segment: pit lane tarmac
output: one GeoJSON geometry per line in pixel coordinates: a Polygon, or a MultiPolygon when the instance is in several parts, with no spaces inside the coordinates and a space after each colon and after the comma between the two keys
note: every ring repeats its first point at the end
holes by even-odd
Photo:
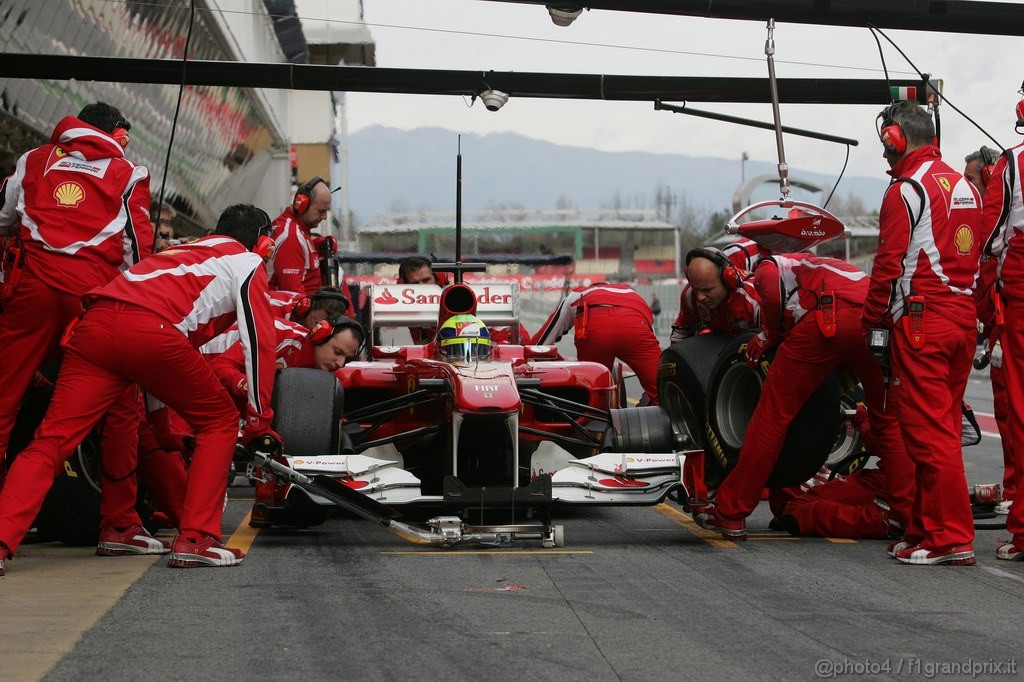
{"type": "MultiPolygon", "coordinates": [[[[766,530],[769,516],[764,504],[750,517],[752,540],[734,544],[698,528],[673,504],[649,508],[596,509],[564,517],[567,547],[552,551],[530,542],[507,550],[421,551],[366,522],[338,518],[309,531],[249,530],[243,523],[251,504],[252,489],[242,483],[232,488],[224,529],[235,545],[251,543],[249,558],[240,568],[212,570],[167,570],[164,558],[92,556],[92,549],[39,544],[25,547],[0,583],[0,656],[4,680],[185,679],[441,679],[642,680],[666,678],[815,679],[821,661],[855,670],[857,665],[896,670],[901,660],[905,671],[954,662],[1007,663],[1020,655],[1020,614],[1024,608],[1024,563],[996,561],[992,553],[1006,531],[979,530],[976,543],[977,567],[903,566],[884,556],[885,542],[793,538],[766,530]]],[[[1000,441],[988,437],[965,453],[969,483],[989,483],[1001,480],[1000,441]]],[[[973,375],[967,398],[979,412],[992,412],[986,377],[973,375]]]]}

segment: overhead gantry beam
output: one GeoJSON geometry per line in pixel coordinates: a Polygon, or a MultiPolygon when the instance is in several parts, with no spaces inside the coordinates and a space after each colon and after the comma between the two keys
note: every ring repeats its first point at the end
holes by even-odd
{"type": "Polygon", "coordinates": [[[1015,3],[954,0],[619,0],[485,0],[485,1],[554,6],[565,9],[578,9],[584,7],[594,10],[605,10],[729,19],[765,21],[773,17],[777,22],[862,27],[870,25],[886,28],[955,33],[1019,36],[1024,35],[1024,7],[1015,3]]]}
{"type": "MultiPolygon", "coordinates": [[[[188,61],[185,73],[186,85],[305,90],[476,96],[487,90],[498,90],[517,98],[545,98],[632,101],[678,101],[736,103],[770,103],[768,78],[683,77],[410,69],[206,61],[188,61]]],[[[0,77],[179,85],[182,79],[182,61],[170,60],[66,56],[0,53],[0,77]]],[[[778,79],[779,100],[784,103],[819,104],[889,104],[892,98],[884,80],[876,79],[778,79]]],[[[916,87],[918,101],[924,103],[925,89],[918,80],[892,80],[892,87],[916,87]]]]}

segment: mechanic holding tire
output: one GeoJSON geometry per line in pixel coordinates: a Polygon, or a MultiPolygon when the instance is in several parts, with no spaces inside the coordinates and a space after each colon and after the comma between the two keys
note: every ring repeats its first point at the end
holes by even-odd
{"type": "MultiPolygon", "coordinates": [[[[719,331],[732,336],[760,328],[760,305],[748,272],[737,265],[721,251],[712,247],[692,249],[685,258],[687,284],[681,292],[679,313],[673,325],[670,339],[673,344],[704,330],[719,331]]],[[[740,248],[736,253],[747,253],[740,248]]],[[[742,262],[749,262],[745,256],[742,262]]]]}
{"type": "Polygon", "coordinates": [[[802,253],[765,258],[754,273],[754,285],[761,303],[761,331],[747,344],[747,364],[756,365],[766,350],[780,344],[766,377],[759,401],[746,430],[738,462],[719,488],[713,502],[695,515],[695,520],[704,528],[720,531],[726,538],[741,539],[747,535],[745,519],[755,508],[784,445],[789,426],[811,394],[839,366],[847,363],[863,382],[876,438],[883,443],[894,508],[901,517],[909,516],[912,479],[893,414],[882,408],[884,402],[881,367],[864,345],[860,329],[861,305],[867,290],[867,275],[844,261],[802,253]]]}
{"type": "Polygon", "coordinates": [[[935,143],[935,127],[927,110],[910,101],[891,105],[878,115],[879,135],[893,180],[881,202],[879,248],[874,261],[862,324],[869,344],[884,351],[891,359],[891,385],[888,398],[896,413],[908,455],[914,464],[916,491],[912,515],[902,542],[891,544],[887,552],[902,563],[974,565],[974,526],[962,456],[961,435],[963,398],[976,346],[976,309],[972,295],[984,236],[980,232],[980,198],[974,186],[943,161],[935,143]]]}
{"type": "Polygon", "coordinates": [[[653,331],[653,314],[645,299],[625,284],[598,283],[590,286],[578,287],[565,297],[539,330],[534,341],[535,345],[553,345],[571,329],[575,330],[574,342],[577,350],[577,360],[601,363],[612,372],[615,359],[619,359],[634,371],[642,387],[654,405],[658,405],[657,374],[661,353],[660,345],[653,331]]]}
{"type": "MultiPolygon", "coordinates": [[[[83,298],[88,312],[65,334],[66,352],[50,408],[31,445],[16,459],[0,499],[0,558],[8,558],[18,549],[64,461],[109,406],[127,388],[135,383],[179,413],[192,428],[196,438],[179,533],[171,548],[170,567],[233,566],[242,562],[243,552],[222,546],[220,538],[226,477],[237,439],[238,410],[196,348],[237,319],[244,330],[241,340],[248,356],[249,408],[245,424],[246,443],[268,434],[273,414],[270,405],[274,376],[273,320],[267,300],[266,273],[259,250],[266,247],[260,237],[271,228],[267,214],[251,205],[234,205],[222,212],[214,235],[152,255],[105,286],[94,289],[83,298]]],[[[112,546],[133,545],[145,531],[140,529],[132,536],[111,537],[112,546]]],[[[134,503],[136,479],[131,475],[117,484],[134,503]]],[[[169,549],[157,540],[133,553],[166,553],[169,549]]],[[[133,469],[137,453],[133,448],[126,462],[111,462],[121,468],[133,469]]]]}
{"type": "MultiPolygon", "coordinates": [[[[1008,426],[1011,438],[1019,453],[1024,441],[1024,416],[1020,408],[1024,395],[1024,244],[1024,193],[1021,175],[1024,170],[1024,144],[1019,144],[1005,151],[995,165],[986,193],[981,221],[983,235],[987,238],[984,252],[998,261],[998,284],[1005,298],[1005,325],[1002,337],[1005,352],[1003,364],[1009,403],[1018,408],[1009,411],[1008,426]]],[[[1013,538],[996,549],[997,558],[1007,560],[1024,560],[1024,504],[1015,501],[1010,507],[1006,526],[1013,538]]],[[[1016,488],[1018,494],[1024,484],[1024,463],[1019,458],[1015,462],[1016,488]]],[[[1024,98],[1016,105],[1017,133],[1024,131],[1024,98]]],[[[1020,92],[1024,96],[1024,82],[1020,92]]]]}

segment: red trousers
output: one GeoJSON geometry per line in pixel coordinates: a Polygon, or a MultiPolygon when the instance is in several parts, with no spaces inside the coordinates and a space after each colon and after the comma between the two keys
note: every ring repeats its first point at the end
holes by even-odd
{"type": "Polygon", "coordinates": [[[611,372],[616,357],[634,371],[642,387],[654,405],[658,405],[657,372],[661,354],[660,345],[650,326],[639,312],[617,306],[599,307],[588,306],[586,328],[582,338],[578,328],[575,339],[578,360],[604,364],[611,372]]]}
{"type": "Polygon", "coordinates": [[[973,543],[974,527],[963,463],[961,442],[962,420],[962,402],[976,345],[976,333],[972,323],[969,328],[946,316],[925,313],[925,342],[921,349],[912,348],[901,324],[897,324],[891,335],[892,379],[889,398],[897,415],[907,454],[914,464],[916,492],[910,524],[905,526],[904,540],[935,550],[973,543]]]}
{"type": "Polygon", "coordinates": [[[861,330],[860,307],[843,307],[836,311],[837,333],[832,337],[824,337],[813,314],[805,315],[784,338],[764,382],[761,395],[748,426],[737,464],[718,489],[716,503],[722,515],[731,518],[742,518],[750,514],[761,500],[761,492],[778,460],[790,425],[810,396],[832,371],[841,365],[847,365],[859,378],[864,388],[872,434],[883,450],[878,456],[885,458],[890,486],[888,498],[897,519],[902,523],[909,517],[913,498],[913,471],[905,451],[891,402],[882,410],[883,390],[880,366],[867,350],[861,330]]]}
{"type": "Polygon", "coordinates": [[[858,470],[847,477],[810,488],[807,492],[792,499],[785,506],[783,514],[794,517],[802,535],[842,538],[863,538],[886,539],[887,529],[879,507],[873,502],[877,498],[885,498],[888,488],[885,474],[879,469],[858,470]]]}
{"type": "Polygon", "coordinates": [[[25,270],[12,298],[4,304],[3,313],[0,317],[0,377],[4,383],[0,393],[0,488],[3,484],[4,469],[2,465],[6,455],[10,434],[16,420],[22,399],[35,372],[48,357],[57,353],[59,340],[68,324],[81,313],[80,297],[54,290],[35,277],[30,270],[25,270]]]}
{"type": "MultiPolygon", "coordinates": [[[[219,539],[227,470],[234,451],[238,428],[238,412],[206,362],[185,337],[159,316],[130,304],[101,302],[87,312],[68,347],[50,408],[31,445],[15,459],[0,499],[0,538],[13,552],[18,547],[67,457],[112,404],[135,383],[178,412],[191,425],[196,441],[181,517],[180,531],[187,535],[207,534],[219,539]]],[[[112,478],[135,467],[137,452],[124,453],[127,462],[106,462],[112,478]]]]}
{"type": "MultiPolygon", "coordinates": [[[[1016,461],[1018,457],[1017,452],[1022,446],[1013,442],[1008,426],[1009,400],[1004,368],[991,365],[990,374],[994,400],[994,415],[1001,440],[1004,465],[1003,490],[1003,499],[1012,501],[1015,497],[1017,488],[1016,461]]],[[[1003,350],[1003,362],[1009,362],[1005,349],[1005,343],[1003,350]]]]}
{"type": "MultiPolygon", "coordinates": [[[[1015,409],[1009,410],[1007,424],[1009,432],[1009,441],[1017,445],[1015,456],[1021,451],[1024,435],[1024,412],[1021,408],[1024,397],[1024,299],[1014,298],[1007,296],[1005,300],[1005,312],[1006,322],[1002,337],[1004,349],[1003,367],[1008,401],[1015,409]]],[[[1007,521],[1007,530],[1013,534],[1014,544],[1018,547],[1024,547],[1024,501],[1016,502],[1011,506],[1007,521]]],[[[1024,485],[1024,463],[1019,460],[1015,462],[1015,490],[1021,490],[1024,485]]]]}
{"type": "MultiPolygon", "coordinates": [[[[187,472],[184,459],[181,453],[160,444],[147,421],[142,418],[139,428],[138,435],[139,479],[149,491],[158,510],[166,514],[173,527],[179,527],[187,488],[187,472]]],[[[106,487],[103,495],[106,497],[106,487]]]]}

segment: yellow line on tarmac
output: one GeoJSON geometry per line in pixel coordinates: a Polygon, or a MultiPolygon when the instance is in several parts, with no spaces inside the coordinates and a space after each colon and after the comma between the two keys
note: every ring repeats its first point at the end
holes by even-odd
{"type": "Polygon", "coordinates": [[[389,555],[447,556],[492,555],[582,555],[593,554],[593,550],[409,550],[407,551],[381,551],[380,554],[389,555]]]}
{"type": "Polygon", "coordinates": [[[847,538],[837,538],[827,537],[825,539],[832,543],[841,544],[855,544],[856,540],[851,539],[847,538]]]}
{"type": "Polygon", "coordinates": [[[130,586],[161,557],[149,556],[95,557],[95,548],[70,547],[54,544],[25,546],[19,549],[17,557],[9,563],[7,576],[0,580],[0,656],[4,680],[41,680],[119,600],[130,586]]]}
{"type": "Polygon", "coordinates": [[[225,541],[225,545],[240,549],[244,552],[248,553],[260,529],[248,526],[251,516],[251,510],[243,519],[232,535],[225,541]]]}
{"type": "Polygon", "coordinates": [[[704,529],[699,526],[688,516],[672,507],[666,503],[662,503],[654,507],[654,509],[671,520],[684,528],[699,539],[714,547],[721,549],[738,549],[739,545],[735,542],[723,539],[718,533],[704,529]]]}

